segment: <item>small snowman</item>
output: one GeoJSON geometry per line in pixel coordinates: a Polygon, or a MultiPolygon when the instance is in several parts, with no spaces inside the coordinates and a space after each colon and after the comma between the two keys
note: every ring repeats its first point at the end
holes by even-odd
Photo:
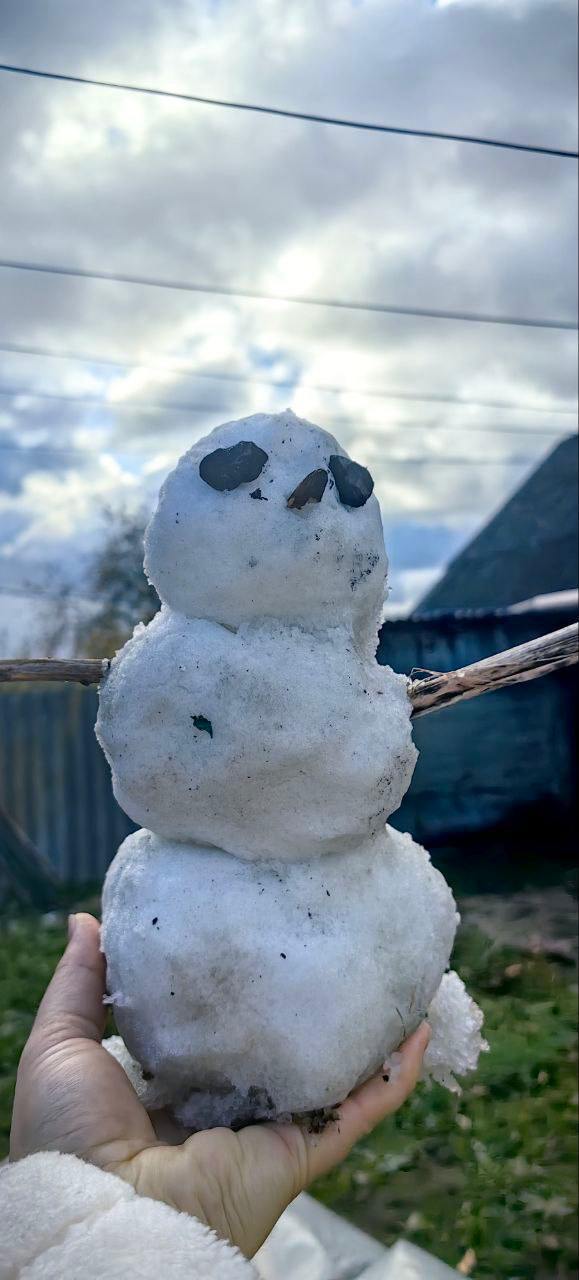
{"type": "Polygon", "coordinates": [[[454,1073],[474,1069],[482,1046],[482,1016],[448,965],[458,919],[451,892],[424,849],[386,824],[410,784],[417,753],[412,741],[406,679],[375,661],[387,566],[379,508],[369,471],[350,459],[332,436],[290,412],[257,415],[221,426],[186,452],[165,482],[146,536],[145,570],[163,602],[160,612],[119,651],[101,688],[97,735],[111,765],[115,797],[141,829],[123,842],[106,876],[103,899],[103,940],[111,1001],[122,1038],[109,1042],[149,1109],[167,1107],[189,1129],[328,1112],[380,1067],[427,1015],[434,1030],[425,1061],[430,1075],[455,1089],[454,1073]]]}

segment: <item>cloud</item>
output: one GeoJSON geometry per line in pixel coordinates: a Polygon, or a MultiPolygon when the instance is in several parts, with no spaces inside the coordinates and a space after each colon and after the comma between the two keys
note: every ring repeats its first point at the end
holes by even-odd
{"type": "MultiPolygon", "coordinates": [[[[354,456],[371,467],[393,545],[393,581],[405,597],[421,571],[433,573],[512,488],[529,464],[509,457],[541,458],[550,441],[540,428],[569,426],[564,417],[380,398],[362,392],[389,389],[540,406],[573,399],[577,385],[574,334],[383,316],[0,271],[4,340],[144,362],[137,370],[0,353],[0,386],[104,399],[105,407],[0,396],[0,441],[26,445],[21,457],[1,452],[0,553],[30,557],[50,552],[71,574],[98,537],[102,502],[151,501],[163,467],[197,437],[223,419],[288,405],[335,431],[354,456]],[[181,375],[148,367],[166,361],[196,371],[181,375]],[[279,391],[266,384],[277,377],[291,384],[279,391]],[[147,410],[142,402],[180,406],[147,410]],[[509,424],[526,430],[526,437],[507,432],[509,424]],[[334,395],[315,386],[345,387],[334,395]]],[[[572,316],[576,305],[574,165],[554,158],[336,129],[124,93],[4,76],[3,256],[257,289],[526,315],[572,316]]],[[[0,5],[5,61],[338,115],[570,147],[574,146],[576,7],[566,0],[462,0],[444,5],[418,0],[295,0],[221,0],[118,0],[104,24],[98,6],[31,0],[26,6],[0,5]]]]}

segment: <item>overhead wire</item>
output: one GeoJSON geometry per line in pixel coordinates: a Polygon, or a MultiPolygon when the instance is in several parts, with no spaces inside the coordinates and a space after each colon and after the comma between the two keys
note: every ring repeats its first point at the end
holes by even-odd
{"type": "MultiPolygon", "coordinates": [[[[0,595],[8,595],[28,597],[33,598],[38,597],[42,597],[57,601],[69,600],[71,597],[66,588],[60,591],[52,591],[35,586],[11,584],[4,585],[0,580],[0,595]]],[[[76,594],[71,598],[84,600],[89,598],[76,594]]],[[[94,595],[92,592],[90,598],[94,599],[94,595]]]]}
{"type": "Polygon", "coordinates": [[[14,64],[0,64],[0,72],[46,80],[135,93],[142,95],[172,99],[199,105],[204,105],[284,118],[325,125],[376,133],[454,142],[568,159],[578,158],[578,153],[573,150],[462,133],[398,126],[245,102],[134,84],[127,82],[56,72],[14,64]]]}
{"type": "Polygon", "coordinates": [[[374,303],[319,296],[292,295],[260,290],[252,290],[205,282],[179,281],[158,277],[91,269],[51,263],[42,263],[11,259],[0,259],[1,269],[167,290],[245,299],[263,302],[280,302],[292,305],[310,306],[356,312],[438,320],[554,330],[575,331],[579,327],[577,320],[542,317],[526,317],[459,310],[413,307],[381,302],[374,303]]]}
{"type": "Polygon", "coordinates": [[[39,345],[28,345],[6,341],[0,343],[0,352],[28,355],[110,366],[115,368],[135,370],[146,369],[199,379],[267,386],[276,389],[305,389],[327,394],[337,395],[348,394],[380,399],[458,405],[465,407],[487,408],[511,411],[573,416],[577,416],[577,407],[567,407],[563,405],[546,405],[516,404],[511,401],[473,399],[429,390],[412,392],[392,389],[362,388],[354,386],[321,384],[306,382],[297,377],[282,379],[272,379],[229,372],[201,370],[186,365],[152,361],[147,358],[138,361],[71,351],[67,349],[56,350],[39,345]]]}
{"type": "MultiPolygon", "coordinates": [[[[81,459],[87,454],[110,454],[127,457],[154,457],[160,451],[147,449],[120,450],[105,444],[100,447],[90,446],[86,448],[33,444],[27,446],[20,444],[5,444],[0,441],[0,451],[28,455],[33,459],[40,456],[58,456],[63,455],[81,459]]],[[[467,466],[526,465],[534,461],[534,457],[522,455],[495,457],[463,457],[456,455],[446,455],[442,457],[421,455],[399,457],[388,455],[387,464],[416,465],[463,465],[467,466]]]]}
{"type": "MultiPolygon", "coordinates": [[[[91,408],[99,408],[110,414],[120,413],[139,414],[170,412],[208,415],[235,412],[235,406],[216,403],[200,404],[188,402],[135,400],[131,402],[111,401],[101,397],[79,394],[47,391],[28,387],[0,387],[0,397],[12,399],[35,399],[75,404],[91,408]]],[[[333,415],[328,418],[326,425],[332,427],[350,427],[366,434],[410,430],[458,430],[467,434],[472,431],[487,434],[515,434],[530,437],[535,435],[560,436],[562,432],[559,426],[530,427],[520,424],[435,423],[402,420],[383,424],[373,421],[354,420],[350,417],[333,415]]],[[[21,412],[18,406],[12,406],[16,412],[21,412]]]]}

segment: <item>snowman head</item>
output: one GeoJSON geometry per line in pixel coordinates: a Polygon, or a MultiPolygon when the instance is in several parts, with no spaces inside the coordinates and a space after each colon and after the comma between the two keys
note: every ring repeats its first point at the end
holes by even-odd
{"type": "Polygon", "coordinates": [[[375,632],[382,605],[387,564],[379,509],[369,472],[351,460],[331,435],[288,411],[278,414],[258,414],[220,426],[186,452],[164,482],[145,540],[145,570],[163,602],[188,617],[207,618],[232,627],[266,617],[313,628],[348,624],[356,633],[375,632]]]}

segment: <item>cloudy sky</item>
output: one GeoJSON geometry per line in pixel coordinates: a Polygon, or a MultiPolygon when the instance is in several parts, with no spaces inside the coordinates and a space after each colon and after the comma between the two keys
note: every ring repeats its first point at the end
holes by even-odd
{"type": "MultiPolygon", "coordinates": [[[[572,430],[576,383],[575,335],[569,332],[391,316],[66,278],[0,268],[0,345],[48,349],[60,358],[0,349],[0,587],[5,589],[4,651],[41,624],[45,591],[71,580],[81,596],[87,560],[102,536],[104,508],[149,506],[168,466],[195,439],[226,418],[288,406],[327,427],[375,476],[392,564],[390,605],[400,612],[417,600],[450,558],[562,435],[572,430]],[[37,593],[29,599],[15,594],[25,584],[37,593]]],[[[388,136],[0,73],[0,258],[275,292],[424,307],[570,319],[576,312],[576,167],[568,160],[438,141],[388,136]]],[[[572,0],[243,0],[26,0],[0,0],[1,61],[36,68],[411,127],[476,134],[561,148],[576,148],[576,6],[572,0]]]]}

